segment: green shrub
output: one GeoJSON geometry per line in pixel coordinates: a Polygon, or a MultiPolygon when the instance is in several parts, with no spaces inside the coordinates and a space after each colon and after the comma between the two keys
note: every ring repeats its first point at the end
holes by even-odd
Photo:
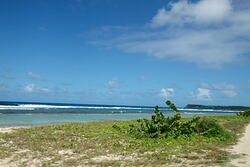
{"type": "MultiPolygon", "coordinates": [[[[228,132],[218,124],[214,120],[207,118],[194,117],[187,121],[182,120],[180,111],[176,108],[174,104],[169,101],[165,102],[175,113],[175,115],[171,117],[165,117],[161,111],[160,113],[158,105],[155,108],[154,115],[152,115],[151,119],[143,119],[137,120],[138,124],[131,124],[126,132],[130,134],[139,138],[142,137],[158,138],[161,137],[172,137],[176,138],[180,136],[189,136],[195,133],[196,134],[202,135],[209,138],[215,138],[221,140],[223,140],[231,136],[229,132],[228,132]]],[[[116,125],[113,127],[118,130],[122,129],[116,125]]]]}
{"type": "Polygon", "coordinates": [[[243,112],[237,113],[238,117],[239,116],[249,117],[250,115],[250,109],[248,109],[243,112]]]}
{"type": "Polygon", "coordinates": [[[231,134],[227,131],[214,120],[210,118],[204,117],[200,119],[196,122],[196,126],[195,128],[197,133],[198,133],[204,136],[209,138],[213,138],[215,137],[220,139],[221,140],[228,139],[226,138],[231,138],[231,134]]]}
{"type": "Polygon", "coordinates": [[[162,112],[159,111],[159,107],[157,105],[155,108],[155,112],[154,110],[155,115],[152,115],[152,117],[150,120],[146,119],[142,119],[138,120],[139,126],[134,125],[130,125],[129,132],[129,133],[134,135],[138,137],[139,136],[147,136],[153,138],[162,137],[166,137],[170,136],[174,137],[178,137],[181,135],[190,135],[195,132],[195,125],[199,117],[195,117],[190,120],[185,122],[181,121],[181,116],[180,111],[176,108],[174,104],[169,101],[165,102],[175,113],[175,115],[171,117],[165,117],[162,112]]]}

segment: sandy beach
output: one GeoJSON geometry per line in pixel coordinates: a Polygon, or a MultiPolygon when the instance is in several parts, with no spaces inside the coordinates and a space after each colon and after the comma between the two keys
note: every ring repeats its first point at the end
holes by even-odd
{"type": "Polygon", "coordinates": [[[234,145],[232,149],[232,153],[237,154],[243,155],[241,157],[233,160],[232,163],[234,166],[241,167],[249,167],[250,165],[250,123],[246,128],[244,135],[240,138],[239,142],[235,145],[234,145]]]}

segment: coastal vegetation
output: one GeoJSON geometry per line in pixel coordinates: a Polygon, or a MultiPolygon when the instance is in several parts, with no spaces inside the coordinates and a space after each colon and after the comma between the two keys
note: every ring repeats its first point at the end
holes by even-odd
{"type": "Polygon", "coordinates": [[[197,116],[191,118],[187,120],[182,119],[180,112],[171,101],[166,101],[166,103],[169,107],[171,109],[175,112],[175,115],[171,117],[165,117],[163,113],[159,111],[158,105],[155,108],[154,114],[150,120],[144,119],[138,120],[139,125],[132,124],[129,129],[129,133],[138,137],[149,137],[153,138],[162,137],[172,137],[177,138],[181,136],[189,137],[197,134],[205,136],[205,137],[214,138],[218,140],[229,140],[233,136],[221,126],[212,119],[205,117],[201,118],[197,116]]]}
{"type": "Polygon", "coordinates": [[[155,113],[150,120],[130,121],[118,121],[96,122],[55,124],[44,126],[28,127],[13,129],[11,133],[0,133],[0,166],[5,163],[14,166],[24,167],[33,165],[34,166],[50,167],[61,166],[158,166],[197,166],[201,165],[205,166],[214,165],[221,166],[227,164],[233,156],[226,148],[231,145],[236,143],[239,136],[244,132],[244,128],[250,121],[250,117],[238,116],[221,116],[182,118],[179,112],[171,102],[166,102],[175,112],[174,117],[165,117],[163,113],[159,111],[158,107],[155,108],[155,113]]]}
{"type": "Polygon", "coordinates": [[[221,110],[228,110],[243,111],[249,109],[250,109],[250,107],[244,106],[222,106],[206,105],[201,105],[193,104],[189,104],[185,106],[185,109],[206,109],[221,110]]]}
{"type": "Polygon", "coordinates": [[[238,116],[249,117],[250,117],[250,109],[248,109],[242,112],[237,113],[238,116]]]}

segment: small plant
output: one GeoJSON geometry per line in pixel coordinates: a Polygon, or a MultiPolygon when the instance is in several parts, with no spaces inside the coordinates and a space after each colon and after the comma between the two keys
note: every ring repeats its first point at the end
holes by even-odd
{"type": "Polygon", "coordinates": [[[250,109],[245,110],[244,112],[240,112],[236,114],[239,116],[249,117],[250,115],[250,109]]]}
{"type": "Polygon", "coordinates": [[[171,117],[165,117],[162,112],[159,111],[159,107],[157,105],[155,108],[155,112],[154,110],[155,115],[152,115],[152,116],[151,120],[146,119],[142,119],[138,120],[139,126],[139,127],[135,125],[130,125],[129,132],[130,133],[136,136],[147,136],[152,138],[163,137],[167,137],[171,136],[174,137],[178,137],[181,135],[190,135],[195,132],[195,125],[199,117],[195,117],[190,120],[185,122],[181,121],[181,116],[180,111],[176,108],[174,104],[169,101],[166,101],[166,103],[175,113],[175,115],[171,117]]]}
{"type": "MultiPolygon", "coordinates": [[[[185,121],[181,118],[181,114],[180,112],[171,101],[166,101],[166,103],[175,113],[175,115],[171,117],[165,117],[162,112],[159,111],[159,107],[157,106],[156,106],[154,111],[154,115],[152,115],[151,119],[143,119],[137,120],[138,124],[133,124],[129,125],[129,129],[127,132],[132,135],[138,137],[138,138],[143,137],[157,138],[162,137],[172,137],[176,138],[180,136],[189,136],[196,133],[204,136],[210,138],[215,138],[220,140],[224,140],[226,138],[230,137],[230,133],[228,132],[213,120],[208,118],[206,118],[194,117],[187,121],[185,121]]],[[[114,128],[116,129],[120,129],[115,126],[114,128]]]]}

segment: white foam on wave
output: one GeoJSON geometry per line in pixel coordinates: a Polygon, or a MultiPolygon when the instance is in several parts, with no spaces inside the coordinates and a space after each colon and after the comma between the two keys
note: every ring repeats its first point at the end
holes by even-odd
{"type": "Polygon", "coordinates": [[[202,112],[228,112],[231,113],[229,112],[236,113],[234,112],[239,112],[241,111],[227,110],[221,110],[207,109],[187,109],[181,108],[177,110],[183,111],[187,111],[202,112]]]}
{"type": "Polygon", "coordinates": [[[17,106],[13,105],[2,105],[0,106],[0,110],[27,110],[44,109],[106,109],[119,110],[123,109],[124,110],[130,110],[134,109],[136,110],[141,109],[145,109],[147,108],[135,107],[121,107],[103,106],[75,106],[53,105],[34,104],[33,104],[21,104],[17,106]]]}
{"type": "Polygon", "coordinates": [[[182,114],[193,115],[197,114],[202,115],[206,114],[207,113],[197,112],[185,112],[182,114]]]}
{"type": "MultiPolygon", "coordinates": [[[[138,112],[142,111],[143,110],[153,110],[153,108],[147,107],[136,107],[118,106],[76,106],[70,105],[72,106],[62,105],[57,105],[39,104],[21,104],[17,105],[0,105],[0,110],[27,110],[46,109],[91,109],[116,110],[139,110],[138,112]]],[[[190,109],[178,108],[180,111],[185,112],[198,112],[196,113],[203,112],[219,112],[232,113],[239,112],[241,111],[223,110],[204,109],[190,109]]],[[[162,108],[159,110],[165,111],[165,110],[167,111],[171,109],[166,108],[162,108]]]]}
{"type": "Polygon", "coordinates": [[[178,108],[178,110],[183,111],[206,111],[207,110],[211,111],[213,110],[207,109],[188,109],[182,108],[178,108]]]}
{"type": "Polygon", "coordinates": [[[25,107],[21,106],[23,107],[18,106],[14,106],[8,105],[4,106],[6,105],[1,105],[0,108],[0,110],[34,110],[34,108],[29,107],[25,107]]]}

